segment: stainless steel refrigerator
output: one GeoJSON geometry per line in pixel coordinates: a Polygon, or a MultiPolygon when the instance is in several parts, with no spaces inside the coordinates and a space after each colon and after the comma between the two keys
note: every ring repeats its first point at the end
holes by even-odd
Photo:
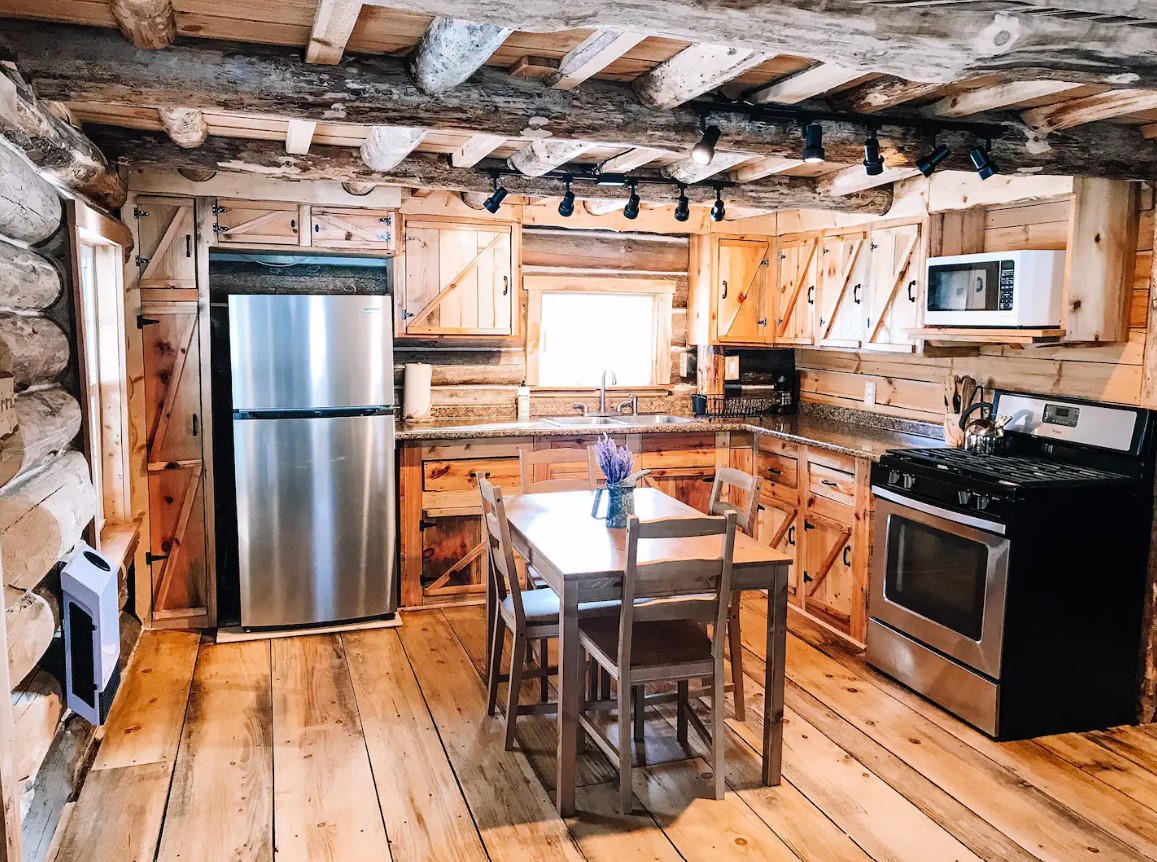
{"type": "Polygon", "coordinates": [[[229,296],[229,310],[242,628],[255,628],[321,624],[383,615],[396,610],[395,586],[396,508],[392,334],[389,297],[313,295],[243,296],[229,296]]]}

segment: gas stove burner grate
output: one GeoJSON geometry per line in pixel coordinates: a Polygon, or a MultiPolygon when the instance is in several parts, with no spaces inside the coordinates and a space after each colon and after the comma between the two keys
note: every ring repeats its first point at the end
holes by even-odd
{"type": "Polygon", "coordinates": [[[1103,484],[1109,482],[1130,481],[1130,477],[1118,473],[1039,458],[1019,456],[982,455],[957,449],[935,449],[931,450],[908,450],[897,453],[907,460],[929,464],[946,471],[981,478],[1015,487],[1033,487],[1054,484],[1103,484]]]}

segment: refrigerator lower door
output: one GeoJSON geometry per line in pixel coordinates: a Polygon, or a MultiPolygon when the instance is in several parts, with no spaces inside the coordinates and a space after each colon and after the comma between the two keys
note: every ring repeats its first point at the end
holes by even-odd
{"type": "Polygon", "coordinates": [[[242,627],[281,627],[351,620],[394,612],[395,558],[394,416],[388,415],[311,418],[259,418],[234,420],[242,627]]]}

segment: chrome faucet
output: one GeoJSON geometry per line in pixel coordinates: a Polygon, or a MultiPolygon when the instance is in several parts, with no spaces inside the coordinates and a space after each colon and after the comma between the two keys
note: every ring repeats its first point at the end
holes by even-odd
{"type": "Polygon", "coordinates": [[[617,385],[617,377],[614,371],[608,368],[603,370],[599,391],[599,415],[607,415],[606,393],[607,387],[607,375],[610,374],[612,385],[617,385]]]}
{"type": "Polygon", "coordinates": [[[626,399],[620,402],[616,405],[615,410],[618,414],[623,414],[625,408],[629,408],[629,415],[638,415],[638,400],[639,396],[633,395],[626,399]]]}

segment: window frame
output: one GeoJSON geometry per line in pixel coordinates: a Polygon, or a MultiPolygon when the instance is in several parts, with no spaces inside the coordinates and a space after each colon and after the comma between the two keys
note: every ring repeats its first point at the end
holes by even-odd
{"type": "Polygon", "coordinates": [[[624,387],[633,390],[669,387],[671,380],[671,322],[673,299],[677,285],[676,278],[664,278],[525,275],[523,287],[527,294],[527,326],[526,349],[527,385],[547,390],[573,390],[590,391],[595,387],[540,385],[540,345],[542,330],[542,298],[545,293],[565,293],[627,295],[646,295],[652,299],[653,327],[653,351],[652,382],[646,386],[624,387]]]}

